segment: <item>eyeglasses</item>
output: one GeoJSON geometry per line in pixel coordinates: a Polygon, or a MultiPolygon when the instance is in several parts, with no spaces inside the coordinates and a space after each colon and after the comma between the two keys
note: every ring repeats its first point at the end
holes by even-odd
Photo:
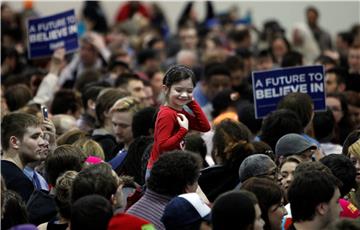
{"type": "Polygon", "coordinates": [[[279,171],[277,167],[276,167],[272,169],[268,172],[263,174],[259,174],[255,176],[258,177],[267,177],[275,180],[276,178],[277,180],[277,176],[279,172],[279,171]]]}
{"type": "Polygon", "coordinates": [[[308,149],[298,155],[303,161],[314,161],[316,160],[314,155],[317,149],[313,149],[311,148],[309,149],[308,149]]]}

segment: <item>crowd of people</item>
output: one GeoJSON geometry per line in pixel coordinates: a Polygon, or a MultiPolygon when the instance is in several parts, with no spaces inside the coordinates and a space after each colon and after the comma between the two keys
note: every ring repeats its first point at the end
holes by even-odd
{"type": "Polygon", "coordinates": [[[198,19],[193,2],[184,2],[184,9],[178,21],[176,31],[172,34],[160,2],[141,2],[133,1],[121,3],[115,21],[108,24],[100,3],[96,1],[84,1],[78,23],[79,49],[71,54],[61,47],[53,51],[52,57],[28,59],[26,18],[39,16],[31,2],[25,1],[23,12],[15,12],[7,2],[1,2],[1,229],[86,229],[90,230],[141,229],[174,229],[310,230],[332,229],[337,230],[360,229],[360,21],[331,36],[319,23],[320,11],[311,5],[304,11],[304,22],[296,24],[289,39],[280,21],[272,20],[266,21],[262,29],[256,28],[248,17],[239,17],[235,9],[219,14],[210,1],[204,2],[207,12],[204,20],[198,19]],[[314,111],[314,102],[308,94],[293,92],[283,97],[275,110],[262,119],[256,119],[255,114],[251,75],[254,71],[309,65],[323,65],[325,75],[326,111],[314,111]]]}

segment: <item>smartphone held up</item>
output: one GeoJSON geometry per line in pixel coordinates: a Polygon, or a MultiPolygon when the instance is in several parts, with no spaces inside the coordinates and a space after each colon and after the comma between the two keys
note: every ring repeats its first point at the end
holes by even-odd
{"type": "Polygon", "coordinates": [[[42,105],[41,108],[41,110],[44,120],[47,119],[48,119],[48,111],[47,107],[42,105]]]}

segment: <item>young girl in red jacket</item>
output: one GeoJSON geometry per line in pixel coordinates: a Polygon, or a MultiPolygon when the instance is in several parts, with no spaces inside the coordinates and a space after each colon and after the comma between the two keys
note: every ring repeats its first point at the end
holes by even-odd
{"type": "Polygon", "coordinates": [[[190,129],[202,132],[206,132],[210,130],[210,124],[199,105],[193,98],[192,94],[195,84],[195,77],[193,71],[187,67],[179,65],[177,65],[170,68],[165,74],[163,81],[163,91],[165,94],[165,101],[164,105],[160,106],[155,125],[154,136],[154,143],[147,166],[146,178],[150,175],[150,171],[154,164],[162,153],[173,150],[180,149],[184,149],[184,138],[190,129]]]}

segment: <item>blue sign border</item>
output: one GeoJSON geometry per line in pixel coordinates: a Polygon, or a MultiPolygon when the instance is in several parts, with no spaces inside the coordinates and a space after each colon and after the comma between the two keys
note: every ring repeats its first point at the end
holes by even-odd
{"type": "MultiPolygon", "coordinates": [[[[325,97],[326,99],[325,86],[325,78],[324,69],[322,65],[315,65],[311,66],[291,67],[275,69],[267,71],[256,71],[252,72],[252,85],[254,102],[254,106],[256,119],[259,119],[264,117],[269,113],[275,110],[279,101],[280,101],[282,97],[291,92],[300,92],[297,90],[293,90],[281,96],[278,96],[261,99],[257,99],[256,90],[259,89],[255,87],[258,80],[260,80],[264,85],[263,89],[267,89],[265,82],[265,79],[270,78],[274,79],[278,77],[285,76],[305,74],[306,81],[301,83],[306,85],[306,89],[305,89],[303,85],[301,89],[305,90],[309,96],[311,97],[314,104],[314,111],[322,111],[326,110],[325,97]],[[313,83],[322,83],[324,88],[323,87],[323,92],[312,92],[312,86],[309,86],[313,83]],[[321,73],[322,77],[321,80],[317,80],[311,81],[310,76],[306,75],[310,73],[321,73]]],[[[287,86],[287,89],[291,88],[291,86],[295,87],[300,88],[299,83],[290,83],[275,87],[276,86],[270,87],[273,89],[273,93],[276,92],[280,92],[280,88],[287,86]]]]}
{"type": "MultiPolygon", "coordinates": [[[[66,18],[68,17],[72,17],[76,19],[75,11],[76,10],[72,9],[67,11],[56,14],[49,16],[39,18],[27,19],[27,35],[28,51],[28,55],[29,59],[33,59],[47,57],[52,55],[55,49],[61,47],[65,48],[66,53],[70,53],[76,51],[79,47],[78,35],[77,30],[77,19],[73,22],[69,22],[66,18]],[[39,24],[57,20],[65,18],[66,25],[56,29],[63,28],[67,28],[67,32],[69,26],[76,26],[76,33],[72,33],[62,37],[57,39],[47,41],[31,43],[29,37],[29,36],[34,33],[30,33],[30,26],[35,26],[36,30],[37,30],[39,24]],[[50,45],[54,45],[53,49],[50,45]]],[[[51,30],[49,30],[44,33],[46,33],[51,30]]],[[[36,31],[35,33],[40,33],[36,31]]]]}

